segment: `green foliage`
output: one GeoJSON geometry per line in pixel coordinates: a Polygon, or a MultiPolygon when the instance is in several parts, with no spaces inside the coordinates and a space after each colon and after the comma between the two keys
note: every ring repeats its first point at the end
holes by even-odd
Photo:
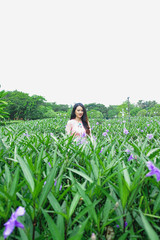
{"type": "MultiPolygon", "coordinates": [[[[20,92],[16,90],[12,92],[3,92],[4,96],[3,97],[3,102],[0,103],[0,107],[1,111],[4,110],[3,114],[3,118],[7,118],[6,112],[8,112],[8,117],[12,120],[31,120],[49,118],[55,117],[57,115],[54,113],[65,113],[70,115],[72,106],[71,108],[66,104],[57,104],[54,102],[46,102],[45,98],[36,95],[30,96],[26,93],[20,92]]],[[[99,103],[95,103],[85,104],[89,117],[94,118],[100,118],[109,119],[126,117],[145,116],[160,116],[160,109],[159,105],[154,101],[147,101],[139,100],[136,105],[132,104],[127,101],[120,105],[111,105],[107,107],[104,105],[99,103]]],[[[1,116],[2,119],[2,113],[1,116]]]]}
{"type": "Polygon", "coordinates": [[[67,104],[56,104],[55,102],[53,103],[48,103],[51,107],[53,111],[58,112],[67,112],[69,107],[67,104]]]}
{"type": "Polygon", "coordinates": [[[108,114],[107,118],[111,119],[117,117],[119,113],[119,111],[118,106],[114,105],[112,105],[108,107],[108,114]]]}
{"type": "Polygon", "coordinates": [[[87,114],[89,118],[96,119],[102,119],[103,118],[103,114],[99,111],[93,109],[93,110],[90,111],[89,110],[87,114]]]}
{"type": "Polygon", "coordinates": [[[19,206],[25,207],[27,213],[20,219],[25,226],[24,230],[16,228],[8,239],[27,239],[25,240],[52,239],[73,240],[77,239],[88,240],[94,232],[98,240],[111,239],[112,232],[112,239],[157,239],[160,235],[160,206],[160,186],[155,176],[145,177],[149,171],[146,165],[146,161],[152,161],[160,170],[160,146],[160,117],[148,118],[132,118],[131,122],[121,121],[119,119],[107,120],[103,119],[97,124],[97,120],[89,119],[92,129],[92,138],[88,137],[86,143],[80,144],[74,141],[73,136],[65,136],[65,126],[68,120],[62,111],[61,115],[57,114],[56,118],[40,120],[21,122],[17,124],[0,127],[0,234],[1,239],[4,229],[3,224],[9,219],[12,213],[19,206]],[[154,137],[149,140],[146,135],[152,133],[154,137]],[[124,127],[130,132],[126,135],[123,131],[124,127]],[[132,153],[133,159],[129,161],[127,160],[132,153]],[[130,152],[126,153],[127,148],[130,152]]]}
{"type": "Polygon", "coordinates": [[[153,117],[154,116],[160,116],[160,104],[155,104],[157,105],[153,105],[155,106],[150,109],[149,110],[149,115],[153,117]]]}
{"type": "Polygon", "coordinates": [[[118,106],[118,110],[119,114],[118,112],[118,117],[124,117],[128,116],[129,112],[133,110],[135,107],[132,103],[131,105],[128,101],[125,101],[124,103],[118,106]]]}
{"type": "Polygon", "coordinates": [[[102,113],[104,118],[107,118],[108,111],[106,106],[102,104],[90,103],[92,104],[86,104],[85,106],[88,112],[89,110],[90,112],[94,110],[102,113]]]}
{"type": "Polygon", "coordinates": [[[130,114],[132,117],[137,116],[138,112],[142,110],[138,107],[133,107],[135,108],[131,109],[130,114]]]}
{"type": "Polygon", "coordinates": [[[43,97],[34,95],[31,97],[26,93],[21,92],[17,91],[12,91],[14,92],[7,92],[5,98],[5,100],[8,104],[7,109],[8,113],[9,111],[10,119],[34,119],[41,118],[42,114],[40,107],[44,103],[45,99],[43,97]]]}
{"type": "Polygon", "coordinates": [[[142,117],[143,117],[147,116],[147,112],[144,108],[143,110],[138,111],[137,116],[142,117]]]}
{"type": "Polygon", "coordinates": [[[0,91],[0,120],[5,118],[9,115],[8,114],[5,109],[6,109],[7,103],[8,102],[4,101],[4,98],[6,94],[5,91],[0,91]]]}
{"type": "Polygon", "coordinates": [[[30,96],[29,95],[29,94],[17,91],[12,91],[14,92],[6,92],[5,96],[5,100],[8,104],[7,106],[7,110],[9,114],[10,119],[24,119],[22,120],[33,119],[31,120],[46,118],[51,118],[56,116],[55,112],[60,111],[67,112],[68,108],[68,105],[58,105],[55,103],[47,103],[45,99],[45,98],[36,95],[30,96]]]}
{"type": "Polygon", "coordinates": [[[138,107],[142,109],[146,109],[147,110],[155,106],[157,103],[156,101],[147,101],[139,100],[137,104],[138,107]]]}
{"type": "Polygon", "coordinates": [[[44,118],[53,118],[57,116],[56,111],[55,113],[52,109],[48,109],[44,114],[44,116],[43,114],[44,118]]]}

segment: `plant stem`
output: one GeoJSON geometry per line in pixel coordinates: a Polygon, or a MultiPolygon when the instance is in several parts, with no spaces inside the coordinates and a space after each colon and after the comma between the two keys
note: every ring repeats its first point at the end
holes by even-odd
{"type": "Polygon", "coordinates": [[[34,218],[33,225],[33,231],[32,240],[36,239],[35,238],[35,232],[36,222],[36,218],[34,218]]]}
{"type": "Polygon", "coordinates": [[[66,220],[65,227],[65,240],[67,240],[67,232],[68,224],[66,220]]]}
{"type": "Polygon", "coordinates": [[[125,227],[126,217],[124,215],[123,220],[123,233],[125,233],[125,227]]]}

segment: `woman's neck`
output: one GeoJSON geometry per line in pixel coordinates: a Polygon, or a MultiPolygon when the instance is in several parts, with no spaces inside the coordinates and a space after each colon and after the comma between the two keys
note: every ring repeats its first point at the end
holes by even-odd
{"type": "Polygon", "coordinates": [[[78,122],[82,122],[81,118],[76,117],[75,120],[78,122]]]}

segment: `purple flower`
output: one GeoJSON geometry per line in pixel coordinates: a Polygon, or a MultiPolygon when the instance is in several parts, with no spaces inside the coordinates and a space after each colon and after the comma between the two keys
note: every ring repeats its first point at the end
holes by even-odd
{"type": "Polygon", "coordinates": [[[128,149],[125,150],[126,153],[130,153],[131,151],[128,149]]]}
{"type": "Polygon", "coordinates": [[[48,164],[51,169],[51,165],[49,161],[48,164]]]}
{"type": "Polygon", "coordinates": [[[123,133],[127,135],[129,132],[126,128],[124,128],[123,133]]]}
{"type": "Polygon", "coordinates": [[[31,136],[27,133],[24,133],[24,136],[29,137],[31,136]]]}
{"type": "Polygon", "coordinates": [[[61,191],[62,187],[62,185],[61,183],[59,191],[61,191]]]}
{"type": "Polygon", "coordinates": [[[103,150],[103,146],[100,151],[101,154],[103,150]]]}
{"type": "Polygon", "coordinates": [[[93,137],[93,138],[96,142],[97,138],[94,136],[93,137]]]}
{"type": "Polygon", "coordinates": [[[99,125],[99,122],[97,122],[96,125],[99,125]]]}
{"type": "Polygon", "coordinates": [[[86,133],[83,133],[81,137],[83,138],[86,137],[86,133]]]}
{"type": "Polygon", "coordinates": [[[117,228],[119,228],[119,225],[116,225],[117,228]]]}
{"type": "Polygon", "coordinates": [[[130,161],[135,158],[133,156],[132,153],[128,159],[128,161],[130,161]]]}
{"type": "Polygon", "coordinates": [[[57,183],[57,180],[55,180],[54,185],[55,187],[57,183]]]}
{"type": "Polygon", "coordinates": [[[88,142],[86,140],[84,137],[82,140],[81,138],[80,144],[82,145],[88,142]]]}
{"type": "Polygon", "coordinates": [[[150,139],[154,138],[153,137],[153,134],[147,134],[147,138],[150,139]]]}
{"type": "Polygon", "coordinates": [[[6,239],[13,231],[15,227],[24,228],[24,225],[21,223],[17,221],[17,217],[19,216],[23,216],[25,213],[25,208],[24,208],[20,206],[21,207],[18,207],[16,211],[13,213],[12,214],[10,219],[4,224],[5,228],[5,229],[3,233],[4,239],[6,239]]]}
{"type": "Polygon", "coordinates": [[[101,135],[106,136],[107,134],[107,132],[103,132],[103,134],[101,135]]]}
{"type": "Polygon", "coordinates": [[[160,170],[156,167],[154,165],[151,161],[148,161],[147,164],[147,166],[150,171],[147,175],[146,173],[146,177],[147,177],[151,176],[155,174],[157,178],[157,182],[160,181],[160,170]]]}
{"type": "Polygon", "coordinates": [[[124,224],[124,228],[126,228],[128,224],[125,220],[124,224]]]}

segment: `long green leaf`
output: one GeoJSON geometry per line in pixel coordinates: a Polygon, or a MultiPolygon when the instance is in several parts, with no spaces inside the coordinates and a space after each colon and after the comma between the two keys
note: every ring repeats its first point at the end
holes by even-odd
{"type": "Polygon", "coordinates": [[[111,211],[111,205],[112,207],[111,203],[111,200],[108,198],[105,203],[103,211],[103,224],[101,229],[102,235],[103,233],[103,232],[108,220],[110,209],[111,211]]]}
{"type": "Polygon", "coordinates": [[[82,172],[75,169],[68,168],[68,170],[69,170],[77,174],[85,179],[90,182],[93,183],[93,181],[89,176],[82,172]]]}
{"type": "Polygon", "coordinates": [[[47,222],[49,229],[49,230],[51,234],[53,239],[56,240],[64,240],[62,236],[60,231],[57,226],[54,222],[53,220],[45,210],[42,210],[42,212],[47,222]]]}
{"type": "Polygon", "coordinates": [[[153,148],[155,149],[151,149],[147,154],[147,158],[148,157],[151,159],[155,157],[160,151],[160,148],[153,148]]]}
{"type": "Polygon", "coordinates": [[[16,190],[16,189],[18,183],[19,177],[19,171],[20,173],[19,169],[19,165],[16,169],[16,170],[14,174],[14,178],[12,184],[10,188],[10,196],[13,196],[16,190]]]}
{"type": "MultiPolygon", "coordinates": [[[[55,212],[60,213],[62,213],[63,215],[62,209],[59,203],[52,193],[51,192],[47,195],[49,196],[47,197],[51,205],[55,211],[55,212]]],[[[57,226],[61,233],[64,238],[64,219],[62,215],[60,214],[58,214],[57,219],[57,226]]]]}
{"type": "Polygon", "coordinates": [[[124,209],[127,203],[128,198],[129,194],[129,191],[127,185],[126,187],[126,182],[124,178],[123,177],[122,173],[121,172],[122,167],[120,163],[119,164],[118,178],[119,192],[121,201],[123,209],[124,209]]]}
{"type": "Polygon", "coordinates": [[[75,233],[76,231],[75,235],[71,236],[68,240],[81,240],[84,232],[84,230],[87,224],[89,218],[88,218],[81,224],[79,224],[81,225],[76,228],[78,229],[75,229],[75,233]]]}
{"type": "Polygon", "coordinates": [[[91,160],[91,164],[94,176],[96,180],[98,179],[99,171],[97,165],[96,166],[95,161],[91,160]]]}
{"type": "MultiPolygon", "coordinates": [[[[80,195],[83,199],[86,205],[87,206],[91,206],[95,204],[93,203],[92,203],[88,196],[85,192],[80,185],[81,184],[76,183],[76,186],[78,191],[80,195]]],[[[92,208],[89,213],[94,220],[96,224],[97,222],[97,217],[96,212],[94,208],[92,208]]]]}
{"type": "Polygon", "coordinates": [[[39,154],[37,162],[36,160],[36,165],[35,170],[36,168],[36,173],[40,173],[40,171],[42,160],[44,148],[44,145],[41,149],[41,150],[39,154]]]}
{"type": "Polygon", "coordinates": [[[69,213],[69,219],[71,217],[79,201],[80,197],[79,193],[77,192],[74,197],[70,206],[69,213]]]}
{"type": "Polygon", "coordinates": [[[32,192],[34,192],[35,186],[35,185],[31,171],[29,167],[22,158],[18,155],[17,154],[18,161],[20,165],[23,172],[25,178],[28,184],[28,185],[32,192]]]}
{"type": "MultiPolygon", "coordinates": [[[[126,240],[129,233],[128,232],[124,233],[120,238],[117,239],[120,240],[126,240]]],[[[134,239],[134,238],[133,237],[133,239],[134,239]]]]}
{"type": "Polygon", "coordinates": [[[131,182],[130,177],[128,171],[124,162],[123,161],[123,165],[124,171],[123,169],[124,178],[127,184],[129,189],[130,189],[131,182]]]}
{"type": "Polygon", "coordinates": [[[39,202],[38,210],[41,210],[39,209],[43,206],[45,199],[46,201],[47,196],[51,189],[54,183],[54,180],[56,172],[56,167],[52,168],[47,178],[46,183],[44,186],[44,187],[40,195],[39,202]]]}
{"type": "Polygon", "coordinates": [[[7,189],[8,188],[11,181],[11,176],[9,168],[6,163],[5,165],[5,177],[7,185],[7,189]]]}
{"type": "Polygon", "coordinates": [[[141,179],[143,175],[142,176],[144,165],[142,161],[141,164],[139,168],[137,169],[136,170],[135,175],[134,173],[134,177],[131,187],[131,192],[136,186],[137,188],[137,184],[139,184],[140,180],[141,179]]]}
{"type": "Polygon", "coordinates": [[[159,209],[160,211],[160,191],[155,201],[153,211],[154,215],[159,209]]]}
{"type": "Polygon", "coordinates": [[[30,240],[30,237],[29,239],[25,231],[23,230],[25,229],[18,228],[18,229],[20,233],[21,239],[26,240],[30,240]]]}
{"type": "Polygon", "coordinates": [[[142,210],[139,210],[142,221],[144,225],[145,230],[150,240],[159,240],[159,238],[157,234],[152,227],[145,216],[143,214],[141,211],[142,210]]]}

